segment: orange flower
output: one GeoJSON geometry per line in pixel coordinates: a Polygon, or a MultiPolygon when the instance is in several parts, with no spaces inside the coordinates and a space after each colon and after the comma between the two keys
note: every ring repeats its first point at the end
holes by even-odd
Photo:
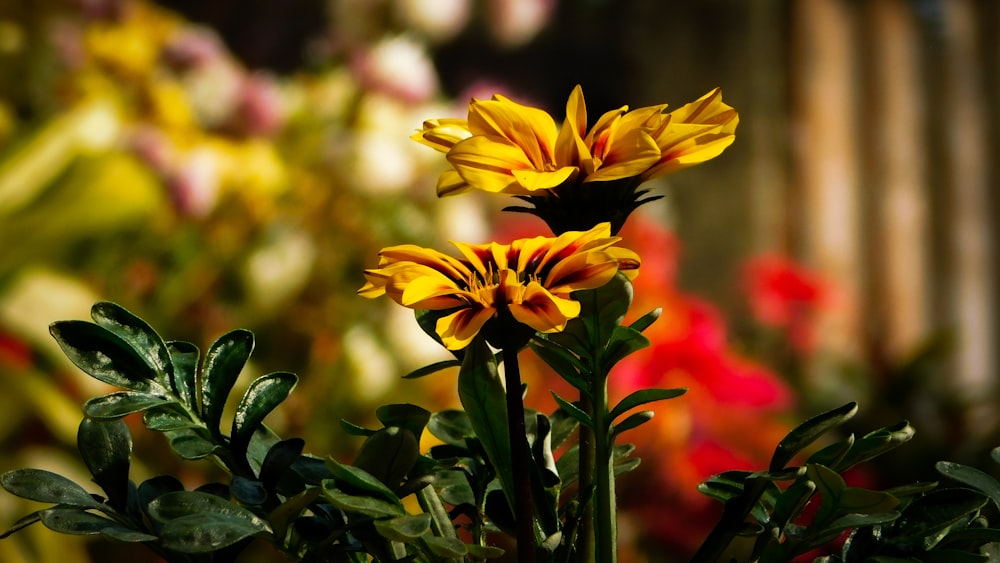
{"type": "Polygon", "coordinates": [[[379,268],[365,270],[366,284],[357,292],[364,297],[374,298],[384,294],[403,306],[419,310],[433,310],[446,312],[436,323],[436,332],[448,350],[464,349],[491,321],[505,322],[509,319],[534,331],[549,332],[561,331],[569,320],[579,315],[581,305],[570,297],[573,291],[601,287],[620,271],[634,277],[639,264],[639,256],[626,249],[613,246],[621,239],[610,235],[609,224],[601,224],[586,232],[567,232],[555,238],[539,237],[517,240],[508,245],[493,243],[478,245],[454,242],[462,257],[458,259],[434,250],[411,245],[394,246],[381,250],[379,268]]]}

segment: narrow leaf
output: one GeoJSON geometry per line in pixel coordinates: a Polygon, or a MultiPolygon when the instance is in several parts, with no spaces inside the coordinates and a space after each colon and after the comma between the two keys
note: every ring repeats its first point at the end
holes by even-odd
{"type": "Polygon", "coordinates": [[[554,398],[564,412],[585,426],[593,429],[593,422],[590,416],[576,405],[559,396],[555,391],[551,391],[554,398]]]}
{"type": "Polygon", "coordinates": [[[253,334],[245,330],[235,330],[221,336],[212,344],[205,357],[201,383],[202,415],[212,433],[219,433],[219,426],[228,396],[252,352],[254,344],[253,334]]]}
{"type": "Polygon", "coordinates": [[[685,394],[687,390],[686,388],[667,389],[651,388],[636,391],[627,396],[614,407],[610,414],[610,418],[613,419],[618,417],[635,407],[653,402],[675,398],[685,394]]]}
{"type": "Polygon", "coordinates": [[[85,402],[83,408],[86,415],[91,418],[105,420],[119,419],[127,415],[146,410],[152,408],[172,404],[173,400],[165,396],[129,391],[120,391],[99,397],[92,398],[85,402]]]}
{"type": "Polygon", "coordinates": [[[454,360],[445,360],[430,364],[414,370],[403,376],[403,379],[414,379],[421,378],[446,369],[460,366],[461,362],[454,360]]]}
{"type": "Polygon", "coordinates": [[[656,308],[641,317],[629,325],[629,327],[637,331],[642,332],[656,321],[662,315],[662,308],[656,308]]]}
{"type": "Polygon", "coordinates": [[[173,367],[173,391],[192,412],[201,412],[198,400],[197,372],[200,355],[200,349],[192,343],[180,341],[172,341],[166,343],[173,367]]]}
{"type": "Polygon", "coordinates": [[[936,470],[943,475],[973,488],[987,495],[999,509],[1000,507],[1000,485],[994,477],[976,468],[952,462],[942,461],[935,465],[936,470]]]}
{"type": "Polygon", "coordinates": [[[111,422],[100,422],[85,418],[81,423],[78,430],[78,448],[84,462],[93,476],[95,482],[105,491],[109,504],[117,510],[124,512],[128,495],[130,462],[132,447],[131,435],[125,423],[119,420],[111,422]]]}
{"type": "Polygon", "coordinates": [[[653,411],[639,411],[627,417],[620,423],[612,426],[612,430],[613,436],[617,436],[626,431],[637,427],[651,420],[654,416],[653,411]]]}
{"type": "Polygon", "coordinates": [[[288,397],[298,381],[297,376],[291,373],[283,372],[277,372],[260,377],[251,383],[237,407],[232,424],[231,450],[238,455],[245,455],[247,447],[253,434],[269,413],[288,397]]]}
{"type": "Polygon", "coordinates": [[[792,430],[779,444],[774,453],[769,467],[770,471],[775,472],[784,468],[794,457],[797,453],[811,444],[822,435],[850,419],[858,412],[857,403],[852,402],[835,409],[822,413],[808,420],[792,430]]]}
{"type": "Polygon", "coordinates": [[[157,374],[162,384],[167,385],[173,379],[173,367],[168,349],[160,336],[144,321],[119,305],[109,302],[98,302],[91,308],[91,314],[96,323],[122,338],[126,342],[134,349],[157,374]]]}
{"type": "Polygon", "coordinates": [[[374,525],[377,532],[385,538],[391,541],[396,541],[405,543],[414,541],[424,534],[430,532],[431,520],[431,514],[421,514],[419,515],[408,515],[382,520],[375,520],[374,525]]]}

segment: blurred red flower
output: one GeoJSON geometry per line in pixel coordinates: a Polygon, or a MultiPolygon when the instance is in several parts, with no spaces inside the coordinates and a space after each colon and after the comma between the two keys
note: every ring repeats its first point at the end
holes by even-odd
{"type": "Polygon", "coordinates": [[[750,302],[751,311],[757,321],[764,325],[778,328],[784,331],[791,345],[799,352],[810,353],[815,349],[815,326],[818,315],[831,304],[832,286],[817,273],[809,270],[787,257],[775,254],[765,254],[749,260],[745,265],[745,285],[750,302]]]}

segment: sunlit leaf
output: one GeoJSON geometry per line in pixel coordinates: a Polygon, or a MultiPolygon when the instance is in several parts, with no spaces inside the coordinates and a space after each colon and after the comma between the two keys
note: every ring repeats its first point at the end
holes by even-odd
{"type": "Polygon", "coordinates": [[[90,322],[70,320],[57,322],[50,325],[50,333],[60,346],[65,354],[76,366],[89,375],[105,383],[138,392],[150,392],[160,387],[152,381],[156,376],[155,370],[126,342],[120,337],[106,329],[90,322]]]}
{"type": "Polygon", "coordinates": [[[287,398],[299,380],[295,374],[283,372],[276,372],[255,379],[249,386],[236,409],[232,425],[230,448],[236,455],[244,455],[253,434],[262,423],[265,417],[287,398]]]}
{"type": "Polygon", "coordinates": [[[634,408],[641,405],[663,400],[667,400],[684,395],[688,389],[684,388],[669,389],[649,388],[647,389],[641,389],[630,394],[620,401],[610,412],[610,418],[614,419],[634,408]]]}
{"type": "Polygon", "coordinates": [[[794,457],[798,453],[811,444],[821,436],[853,417],[857,412],[858,408],[856,403],[852,402],[845,405],[818,415],[797,426],[783,438],[777,447],[772,457],[769,467],[770,471],[778,471],[784,468],[794,457]]]}
{"type": "Polygon", "coordinates": [[[131,391],[121,391],[90,399],[84,403],[83,410],[88,417],[107,420],[118,419],[127,415],[153,408],[170,404],[174,402],[171,398],[165,396],[131,391]]]}
{"type": "Polygon", "coordinates": [[[146,322],[119,305],[107,301],[95,303],[91,310],[92,317],[97,324],[107,329],[120,337],[142,356],[145,361],[154,371],[163,385],[169,385],[173,378],[173,367],[170,355],[164,341],[146,322]]]}
{"type": "Polygon", "coordinates": [[[205,356],[201,382],[202,416],[212,433],[219,433],[219,426],[227,398],[252,352],[254,345],[253,334],[245,330],[234,330],[219,337],[211,346],[205,356]]]}

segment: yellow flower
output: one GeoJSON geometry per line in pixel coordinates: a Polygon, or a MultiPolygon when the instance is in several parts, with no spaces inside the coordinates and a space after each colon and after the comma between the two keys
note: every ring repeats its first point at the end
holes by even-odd
{"type": "Polygon", "coordinates": [[[612,279],[619,270],[633,278],[639,265],[639,257],[632,251],[614,246],[621,238],[610,236],[610,226],[605,223],[584,232],[567,232],[555,238],[541,237],[517,240],[508,245],[496,243],[478,245],[453,242],[462,257],[456,258],[434,250],[411,245],[403,245],[385,248],[380,253],[379,268],[365,270],[366,283],[357,293],[371,299],[385,294],[401,305],[414,309],[442,311],[443,315],[436,321],[436,332],[448,350],[464,349],[482,330],[505,336],[517,333],[519,328],[528,327],[529,331],[554,332],[563,330],[569,320],[579,315],[581,305],[570,297],[573,291],[600,287],[612,279]]]}
{"type": "Polygon", "coordinates": [[[519,104],[499,95],[485,101],[473,99],[470,103],[467,119],[435,119],[426,121],[413,139],[444,153],[453,167],[439,184],[439,195],[448,195],[471,188],[498,193],[525,195],[560,186],[567,180],[579,176],[582,182],[606,181],[634,177],[644,181],[718,156],[734,139],[738,116],[734,109],[722,102],[720,89],[716,88],[695,101],[669,113],[665,112],[666,105],[649,106],[629,111],[627,106],[604,113],[587,131],[587,112],[582,90],[578,84],[571,93],[566,108],[566,118],[561,128],[557,128],[552,117],[542,110],[519,104]],[[465,183],[457,188],[456,175],[465,183]]]}

